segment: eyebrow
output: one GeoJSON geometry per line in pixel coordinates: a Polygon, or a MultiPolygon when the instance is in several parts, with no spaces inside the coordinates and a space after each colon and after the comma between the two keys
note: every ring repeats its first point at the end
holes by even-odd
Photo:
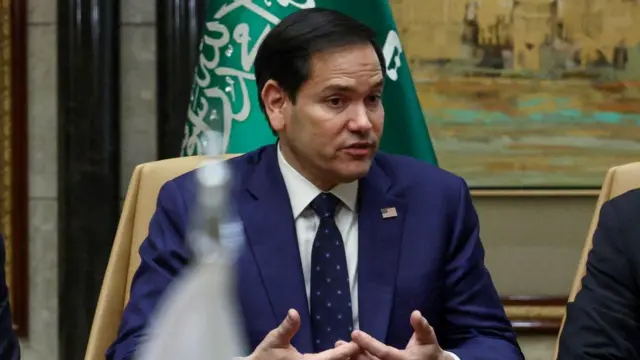
{"type": "MultiPolygon", "coordinates": [[[[324,93],[330,93],[335,92],[344,93],[355,92],[355,91],[354,87],[345,85],[335,84],[334,85],[330,85],[326,87],[321,91],[324,93]]],[[[375,83],[371,87],[371,89],[382,89],[384,85],[384,79],[381,79],[375,83]]]]}

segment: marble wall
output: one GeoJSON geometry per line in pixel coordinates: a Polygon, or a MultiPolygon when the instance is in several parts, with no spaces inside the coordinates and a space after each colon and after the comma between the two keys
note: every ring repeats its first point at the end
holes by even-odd
{"type": "MultiPolygon", "coordinates": [[[[56,0],[28,0],[29,84],[30,258],[30,337],[23,341],[24,360],[58,360],[58,316],[73,316],[73,314],[58,314],[57,240],[57,127],[56,0]]],[[[121,2],[121,105],[122,197],[124,197],[133,168],[139,163],[156,160],[156,65],[155,0],[130,0],[121,2]]],[[[507,228],[499,224],[527,221],[528,215],[515,218],[511,209],[520,208],[519,199],[507,200],[513,202],[505,205],[503,200],[483,198],[474,200],[484,224],[488,224],[485,231],[487,252],[491,254],[493,249],[506,247],[531,248],[526,244],[536,243],[536,235],[520,231],[523,227],[507,228]],[[521,238],[523,245],[514,245],[513,238],[521,238]]],[[[554,238],[554,242],[567,249],[570,268],[578,255],[591,210],[592,203],[573,203],[569,200],[566,206],[574,210],[567,211],[565,223],[576,223],[575,231],[564,232],[554,238]],[[575,248],[575,254],[568,250],[575,248]]],[[[527,359],[546,360],[551,358],[555,336],[521,336],[520,341],[527,359]]],[[[545,208],[558,206],[540,198],[534,206],[544,218],[545,208]]],[[[491,267],[510,273],[504,267],[502,259],[493,259],[491,267]]],[[[569,287],[573,271],[556,287],[569,287]]]]}
{"type": "MultiPolygon", "coordinates": [[[[29,180],[30,242],[29,247],[30,277],[29,338],[21,340],[25,360],[58,360],[58,316],[74,316],[58,313],[58,278],[56,270],[58,266],[57,170],[57,23],[56,0],[29,0],[28,6],[29,136],[29,180]]],[[[121,76],[122,186],[123,199],[133,169],[137,163],[155,160],[156,155],[155,36],[155,0],[136,0],[121,2],[121,76]]]]}
{"type": "Polygon", "coordinates": [[[57,329],[58,325],[58,301],[57,252],[58,225],[57,212],[57,111],[56,12],[55,1],[47,0],[30,0],[28,6],[28,93],[29,189],[29,267],[30,274],[29,295],[30,299],[29,314],[29,338],[22,343],[24,360],[57,359],[58,347],[57,329]]]}
{"type": "MultiPolygon", "coordinates": [[[[121,2],[121,97],[121,190],[124,198],[132,172],[136,165],[141,163],[155,160],[157,152],[156,109],[156,36],[155,25],[156,9],[154,0],[130,0],[121,2]]],[[[182,138],[182,133],[175,135],[182,138]]]]}

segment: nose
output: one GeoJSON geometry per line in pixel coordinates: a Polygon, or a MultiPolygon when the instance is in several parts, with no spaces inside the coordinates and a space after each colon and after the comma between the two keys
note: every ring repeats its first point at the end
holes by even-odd
{"type": "Polygon", "coordinates": [[[349,130],[353,132],[367,132],[371,130],[372,126],[371,120],[368,111],[364,105],[360,105],[354,107],[352,115],[348,125],[349,130]]]}

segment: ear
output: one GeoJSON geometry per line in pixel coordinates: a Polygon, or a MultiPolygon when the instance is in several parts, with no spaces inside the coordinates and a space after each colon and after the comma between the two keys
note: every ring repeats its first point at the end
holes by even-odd
{"type": "Polygon", "coordinates": [[[287,101],[287,96],[284,90],[273,80],[268,80],[263,87],[261,93],[261,98],[265,106],[266,113],[271,126],[276,132],[281,131],[284,127],[285,122],[284,119],[284,108],[287,101]]]}

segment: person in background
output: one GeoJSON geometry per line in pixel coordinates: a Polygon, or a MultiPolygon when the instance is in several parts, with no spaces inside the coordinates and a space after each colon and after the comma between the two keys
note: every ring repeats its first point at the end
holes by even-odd
{"type": "Polygon", "coordinates": [[[582,285],[573,302],[567,304],[565,322],[559,341],[558,360],[589,359],[623,359],[627,360],[640,359],[640,188],[625,193],[604,203],[600,211],[598,224],[593,239],[593,246],[589,253],[586,265],[586,273],[582,280],[582,285]]]}
{"type": "MultiPolygon", "coordinates": [[[[386,74],[385,61],[372,29],[343,14],[317,7],[292,13],[271,30],[260,45],[254,66],[261,107],[279,141],[228,161],[236,179],[231,195],[245,228],[246,246],[237,263],[237,289],[240,318],[249,348],[249,360],[291,359],[328,360],[360,359],[401,360],[437,360],[524,359],[484,261],[484,251],[479,236],[478,218],[465,180],[431,164],[407,157],[378,152],[386,113],[381,100],[386,74]]],[[[161,189],[148,234],[140,249],[141,263],[132,282],[130,299],[124,311],[118,336],[106,354],[109,360],[131,359],[145,335],[145,331],[162,294],[191,259],[185,239],[190,213],[195,203],[193,171],[167,182],[161,189]]],[[[392,108],[386,121],[394,121],[392,108]]]]}
{"type": "Polygon", "coordinates": [[[20,346],[17,337],[14,333],[10,305],[8,288],[6,283],[5,272],[5,262],[6,258],[4,242],[4,237],[0,234],[0,318],[0,360],[20,360],[20,346]]]}

